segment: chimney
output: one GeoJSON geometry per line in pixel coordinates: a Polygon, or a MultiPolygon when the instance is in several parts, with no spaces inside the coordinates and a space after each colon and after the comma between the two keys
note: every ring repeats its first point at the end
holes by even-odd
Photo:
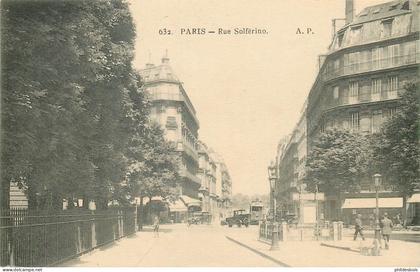
{"type": "Polygon", "coordinates": [[[165,53],[165,55],[162,59],[162,64],[168,64],[169,62],[168,54],[168,50],[166,48],[165,53]]]}
{"type": "Polygon", "coordinates": [[[169,58],[166,56],[161,59],[163,65],[164,64],[168,64],[169,62],[169,58]]]}
{"type": "Polygon", "coordinates": [[[346,18],[345,24],[348,24],[352,22],[353,21],[354,13],[354,1],[352,0],[346,0],[345,5],[345,20],[346,18]]]}

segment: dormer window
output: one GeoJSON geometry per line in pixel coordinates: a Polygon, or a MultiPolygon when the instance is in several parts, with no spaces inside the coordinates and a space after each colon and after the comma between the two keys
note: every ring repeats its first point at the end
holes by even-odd
{"type": "Polygon", "coordinates": [[[392,30],[393,18],[385,20],[382,21],[382,38],[389,37],[392,35],[392,30]]]}
{"type": "Polygon", "coordinates": [[[363,25],[356,25],[358,26],[353,26],[351,29],[351,38],[353,43],[357,43],[361,42],[363,25]]]}
{"type": "Polygon", "coordinates": [[[361,17],[363,17],[368,15],[368,11],[365,11],[361,13],[358,15],[361,17]]]}
{"type": "Polygon", "coordinates": [[[374,14],[378,14],[379,13],[381,9],[379,8],[375,9],[372,13],[374,14]]]}
{"type": "Polygon", "coordinates": [[[397,7],[399,3],[395,3],[395,4],[390,5],[389,10],[395,10],[397,7]]]}

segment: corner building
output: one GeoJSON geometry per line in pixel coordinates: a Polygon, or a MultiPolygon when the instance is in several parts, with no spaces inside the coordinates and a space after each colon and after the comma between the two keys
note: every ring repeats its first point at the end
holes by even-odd
{"type": "MultiPolygon", "coordinates": [[[[420,60],[419,25],[419,15],[420,1],[402,0],[389,2],[365,8],[362,12],[353,18],[353,1],[346,0],[346,24],[335,33],[327,55],[323,56],[319,73],[308,97],[307,118],[308,149],[311,150],[315,138],[325,130],[331,128],[346,129],[362,133],[374,133],[379,130],[383,122],[397,111],[396,104],[403,90],[404,83],[417,81],[418,75],[418,65],[420,60]]],[[[361,208],[369,206],[367,202],[374,204],[374,188],[371,179],[367,178],[363,183],[361,194],[353,195],[348,194],[344,203],[337,203],[337,199],[333,196],[327,196],[325,208],[325,218],[330,219],[337,219],[339,209],[343,209],[345,217],[344,221],[350,221],[354,213],[362,212],[361,208]],[[363,206],[360,198],[364,199],[363,206]]],[[[391,211],[402,207],[402,198],[388,186],[382,186],[380,196],[385,199],[383,208],[391,211]]],[[[419,204],[412,202],[410,213],[413,217],[419,204]]]]}
{"type": "Polygon", "coordinates": [[[177,78],[169,64],[169,58],[163,57],[161,65],[146,64],[146,68],[139,72],[144,82],[143,90],[147,93],[152,104],[151,109],[151,118],[161,125],[164,130],[166,139],[174,143],[181,159],[181,164],[180,175],[183,181],[178,185],[180,195],[185,195],[194,199],[198,199],[198,192],[201,185],[201,182],[197,175],[199,163],[198,150],[198,134],[199,124],[194,107],[189,98],[180,80],[177,78]]]}

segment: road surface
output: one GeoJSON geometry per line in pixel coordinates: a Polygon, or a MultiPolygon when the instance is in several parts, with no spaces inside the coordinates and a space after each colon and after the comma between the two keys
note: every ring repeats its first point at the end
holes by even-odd
{"type": "Polygon", "coordinates": [[[218,226],[196,225],[189,227],[183,224],[176,224],[174,225],[161,225],[160,237],[153,237],[153,234],[149,229],[144,232],[139,232],[133,237],[124,238],[113,244],[99,249],[63,264],[63,266],[100,267],[106,266],[137,267],[166,266],[172,267],[185,266],[193,267],[214,266],[230,267],[245,266],[251,267],[260,266],[278,266],[280,265],[226,238],[231,233],[250,235],[250,232],[254,233],[257,239],[258,231],[255,227],[247,228],[231,228],[218,226]]]}

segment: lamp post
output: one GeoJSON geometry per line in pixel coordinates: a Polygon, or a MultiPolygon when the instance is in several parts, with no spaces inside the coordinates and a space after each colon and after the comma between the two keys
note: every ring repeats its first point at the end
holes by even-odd
{"type": "Polygon", "coordinates": [[[380,239],[380,231],[379,212],[379,200],[378,193],[379,187],[381,183],[382,176],[379,174],[374,174],[373,177],[375,186],[376,198],[376,208],[375,212],[376,216],[375,223],[375,239],[379,240],[378,241],[379,243],[380,239]]]}
{"type": "Polygon", "coordinates": [[[303,193],[305,185],[303,184],[301,184],[298,186],[299,190],[299,218],[298,222],[299,226],[302,226],[304,223],[304,210],[303,193]]]}
{"type": "Polygon", "coordinates": [[[279,247],[278,242],[279,239],[278,234],[278,225],[276,219],[276,204],[275,191],[276,187],[277,173],[275,165],[272,162],[271,164],[268,168],[268,173],[270,189],[270,194],[271,200],[270,202],[272,206],[273,215],[273,219],[272,226],[273,227],[272,234],[272,238],[270,250],[278,250],[279,247]]]}

